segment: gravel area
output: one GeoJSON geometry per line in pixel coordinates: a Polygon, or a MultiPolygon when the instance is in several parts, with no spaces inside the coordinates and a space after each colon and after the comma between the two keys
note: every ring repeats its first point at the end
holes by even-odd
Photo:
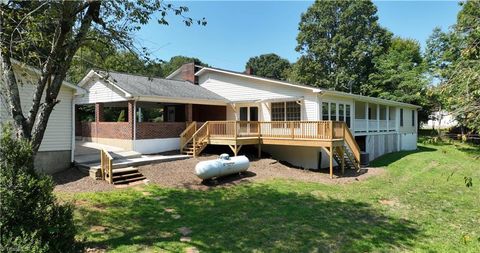
{"type": "MultiPolygon", "coordinates": [[[[203,190],[216,187],[227,187],[243,183],[256,182],[272,179],[282,179],[329,184],[342,184],[360,181],[372,176],[378,175],[383,173],[384,169],[380,168],[364,169],[358,173],[356,171],[346,169],[345,175],[340,176],[340,170],[335,170],[334,180],[329,178],[328,170],[314,171],[299,169],[270,158],[266,158],[251,160],[250,166],[247,172],[228,176],[215,180],[210,180],[202,182],[194,173],[194,167],[200,161],[216,159],[218,155],[205,155],[200,157],[148,165],[138,167],[140,172],[152,183],[160,186],[203,190]]],[[[107,191],[119,188],[100,180],[94,180],[76,169],[70,169],[53,175],[54,180],[57,184],[54,191],[69,192],[88,192],[107,191]]]]}
{"type": "Polygon", "coordinates": [[[56,184],[54,191],[59,192],[77,193],[78,192],[90,192],[109,191],[115,189],[115,187],[102,180],[95,180],[91,178],[86,174],[82,172],[75,168],[71,168],[64,171],[57,173],[52,176],[56,184]]]}
{"type": "Polygon", "coordinates": [[[257,182],[272,179],[286,179],[329,184],[344,184],[363,180],[369,177],[383,173],[385,169],[379,168],[363,169],[358,173],[353,170],[345,170],[345,175],[340,177],[340,170],[335,171],[334,180],[330,179],[329,175],[327,170],[316,171],[310,170],[306,170],[292,167],[270,158],[266,158],[251,160],[250,166],[247,172],[241,174],[231,175],[215,180],[210,180],[203,182],[194,173],[194,167],[198,162],[206,160],[216,159],[218,155],[205,155],[195,158],[149,165],[139,167],[139,171],[151,182],[162,186],[195,189],[208,189],[214,187],[226,187],[242,183],[257,182]]]}

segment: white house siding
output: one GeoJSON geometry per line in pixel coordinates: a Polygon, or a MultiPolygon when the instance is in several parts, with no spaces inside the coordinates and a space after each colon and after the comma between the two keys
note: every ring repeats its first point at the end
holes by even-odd
{"type": "MultiPolygon", "coordinates": [[[[42,171],[51,173],[68,167],[71,160],[72,138],[73,134],[72,121],[72,105],[75,90],[62,85],[58,97],[59,102],[54,108],[49,119],[45,133],[35,162],[38,167],[42,166],[42,171]]],[[[36,79],[36,74],[30,71],[22,71],[16,68],[14,70],[18,80],[20,97],[24,114],[27,114],[32,102],[36,79]]],[[[4,97],[0,97],[0,117],[1,123],[11,121],[9,108],[4,97]]]]}
{"type": "MultiPolygon", "coordinates": [[[[296,87],[292,87],[280,84],[276,84],[265,81],[252,79],[247,77],[233,76],[220,73],[214,73],[210,72],[200,76],[199,81],[201,86],[226,98],[234,103],[239,107],[241,103],[253,105],[253,101],[272,99],[289,99],[299,97],[303,97],[302,110],[302,120],[318,120],[318,98],[317,94],[310,90],[296,87]]],[[[270,102],[262,102],[260,105],[256,103],[259,108],[259,112],[260,120],[265,121],[270,121],[270,102]]],[[[231,115],[226,118],[234,118],[231,115]]],[[[232,110],[226,113],[232,113],[232,110]]]]}
{"type": "Polygon", "coordinates": [[[75,100],[76,104],[83,104],[100,103],[122,101],[128,100],[124,97],[124,93],[116,88],[112,85],[102,80],[96,79],[84,87],[88,92],[85,94],[77,96],[75,100]]]}

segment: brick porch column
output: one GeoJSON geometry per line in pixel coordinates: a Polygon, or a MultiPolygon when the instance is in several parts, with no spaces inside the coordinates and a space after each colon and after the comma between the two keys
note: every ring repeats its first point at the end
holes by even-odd
{"type": "MultiPolygon", "coordinates": [[[[104,120],[104,104],[102,103],[96,103],[95,106],[95,132],[91,137],[93,141],[93,138],[98,138],[98,136],[99,122],[103,122],[104,120]]],[[[98,142],[98,139],[95,141],[98,142]]]]}
{"type": "Polygon", "coordinates": [[[135,114],[134,116],[135,104],[134,106],[135,101],[131,100],[132,101],[128,101],[128,120],[131,136],[129,137],[133,140],[134,135],[133,130],[134,132],[134,126],[135,114]]]}

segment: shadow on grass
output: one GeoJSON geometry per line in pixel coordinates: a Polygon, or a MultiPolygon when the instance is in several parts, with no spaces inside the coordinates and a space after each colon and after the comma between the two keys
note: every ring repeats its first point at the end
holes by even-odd
{"type": "Polygon", "coordinates": [[[391,153],[386,154],[374,160],[369,163],[369,167],[374,167],[372,168],[379,167],[384,167],[389,165],[409,155],[417,153],[428,152],[432,152],[438,150],[432,147],[418,146],[417,150],[407,151],[402,151],[391,153]]]}
{"type": "Polygon", "coordinates": [[[176,251],[186,246],[194,246],[203,252],[218,252],[222,251],[239,252],[265,251],[270,252],[319,252],[342,251],[353,252],[386,251],[394,249],[408,249],[421,234],[417,228],[417,224],[411,221],[387,216],[381,211],[366,203],[353,200],[342,201],[335,199],[322,197],[322,192],[307,194],[280,191],[266,185],[254,185],[240,186],[230,189],[202,191],[170,190],[154,187],[149,188],[151,195],[143,196],[138,192],[130,191],[128,196],[121,197],[110,193],[110,197],[96,198],[106,206],[106,212],[80,208],[82,227],[90,239],[89,246],[100,245],[112,249],[134,245],[144,248],[152,247],[159,249],[176,251]],[[177,230],[181,227],[192,229],[191,242],[179,245],[180,235],[177,230]],[[103,234],[93,234],[87,230],[94,225],[109,227],[103,234]],[[174,218],[174,214],[181,216],[174,218]]]}

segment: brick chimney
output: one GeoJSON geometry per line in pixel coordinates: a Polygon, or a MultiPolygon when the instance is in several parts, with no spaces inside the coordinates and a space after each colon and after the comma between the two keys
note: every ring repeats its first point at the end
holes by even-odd
{"type": "Polygon", "coordinates": [[[249,75],[253,75],[254,73],[254,71],[252,67],[248,66],[244,72],[245,74],[249,75]]]}
{"type": "Polygon", "coordinates": [[[195,66],[195,63],[193,62],[189,63],[187,63],[181,66],[180,78],[183,80],[188,81],[194,84],[198,84],[198,78],[199,77],[195,76],[195,72],[199,69],[195,66]]]}

